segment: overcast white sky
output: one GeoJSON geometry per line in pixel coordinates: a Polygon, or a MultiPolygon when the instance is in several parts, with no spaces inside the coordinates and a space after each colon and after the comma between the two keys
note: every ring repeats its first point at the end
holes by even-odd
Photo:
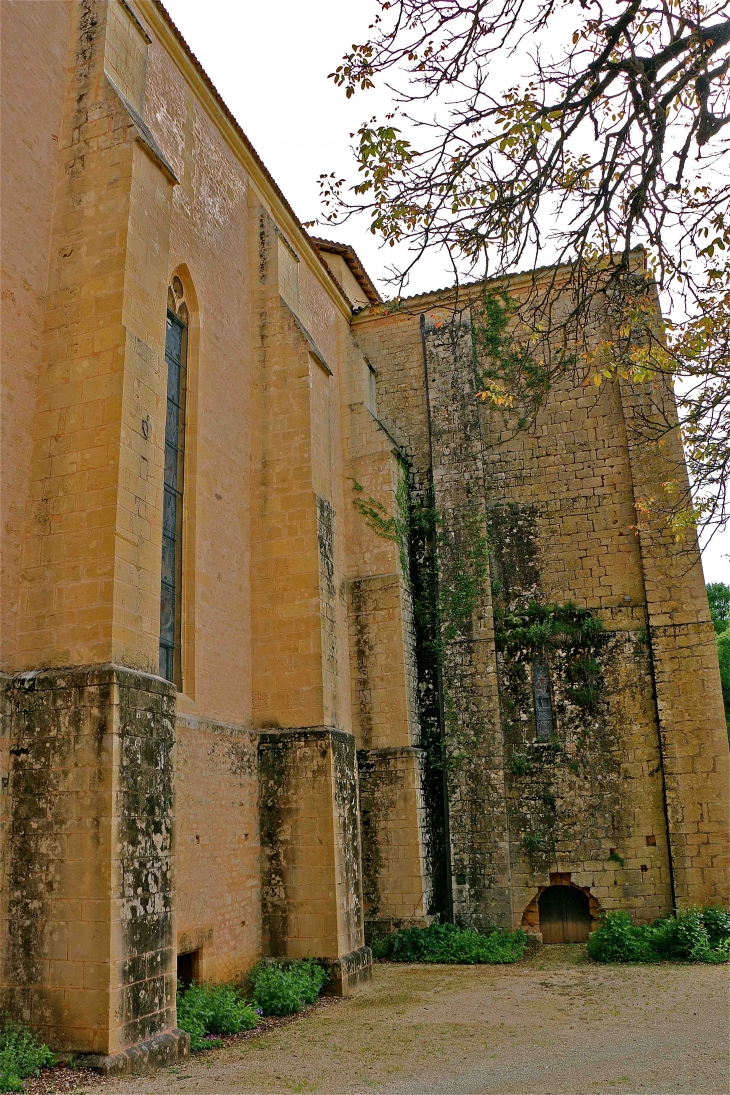
{"type": "MultiPolygon", "coordinates": [[[[371,0],[163,0],[173,19],[302,221],[316,218],[320,213],[317,180],[320,174],[331,171],[353,179],[350,133],[372,114],[385,114],[389,100],[379,91],[357,95],[348,101],[327,77],[351,43],[363,41],[375,9],[371,0]]],[[[367,230],[367,221],[351,221],[342,227],[319,227],[312,232],[352,244],[375,282],[389,296],[385,279],[396,255],[390,248],[383,249],[367,230]]],[[[730,581],[730,530],[716,537],[702,555],[706,581],[730,581]]],[[[417,266],[409,288],[413,292],[442,287],[453,282],[447,263],[432,255],[417,266]]]]}

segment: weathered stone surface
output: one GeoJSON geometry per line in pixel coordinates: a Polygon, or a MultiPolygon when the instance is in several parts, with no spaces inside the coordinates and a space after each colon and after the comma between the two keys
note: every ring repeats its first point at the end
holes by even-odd
{"type": "Polygon", "coordinates": [[[264,953],[277,957],[339,959],[364,946],[357,776],[353,736],[324,726],[262,733],[259,744],[261,812],[263,941],[264,953]]]}
{"type": "Polygon", "coordinates": [[[412,746],[358,751],[365,930],[369,938],[405,924],[426,923],[431,904],[430,879],[425,858],[427,840],[423,782],[423,750],[412,746]]]}
{"type": "Polygon", "coordinates": [[[364,935],[442,915],[480,927],[525,925],[534,931],[538,896],[556,880],[589,893],[592,910],[623,907],[646,920],[680,903],[727,900],[728,758],[715,651],[695,543],[689,542],[692,566],[683,572],[662,529],[637,526],[636,503],[666,476],[661,463],[635,446],[631,424],[640,390],[608,384],[591,393],[567,380],[556,386],[530,432],[475,398],[479,367],[470,325],[477,289],[419,297],[385,311],[351,248],[309,238],[160,6],[143,0],[85,0],[38,5],[4,0],[2,134],[15,153],[3,161],[3,344],[0,565],[1,654],[0,849],[2,855],[3,1001],[57,1048],[94,1053],[100,1068],[129,1070],[187,1052],[175,1031],[175,956],[199,978],[242,979],[262,954],[317,957],[331,966],[333,989],[350,992],[371,968],[364,935]],[[166,412],[166,303],[188,324],[180,584],[178,691],[158,678],[166,412]],[[575,659],[556,647],[544,667],[500,639],[507,613],[569,601],[604,624],[606,641],[590,649],[597,698],[576,703],[575,659]],[[538,738],[535,673],[552,705],[547,738],[538,738]]]}
{"type": "Polygon", "coordinates": [[[12,821],[6,835],[3,884],[2,996],[8,1011],[31,1025],[57,1048],[111,1054],[173,1028],[175,980],[173,856],[173,799],[174,689],[167,682],[112,665],[20,674],[6,685],[10,763],[7,793],[12,821]]]}
{"type": "MultiPolygon", "coordinates": [[[[671,545],[652,531],[635,536],[635,497],[651,490],[663,470],[640,467],[625,424],[634,395],[609,384],[597,396],[562,383],[550,395],[533,432],[513,431],[501,412],[475,400],[477,377],[465,298],[455,316],[448,293],[413,300],[399,315],[363,314],[356,319],[356,340],[376,369],[379,412],[396,424],[413,468],[414,490],[433,494],[437,526],[438,579],[449,593],[452,572],[466,565],[469,521],[486,530],[490,564],[471,622],[444,644],[441,658],[442,734],[466,746],[446,771],[453,913],[468,924],[536,927],[529,910],[552,874],[567,874],[603,908],[625,908],[644,921],[666,912],[676,903],[727,900],[727,818],[727,748],[708,630],[706,599],[698,560],[688,568],[686,553],[670,564],[671,545]],[[536,741],[530,658],[515,661],[496,648],[494,619],[521,606],[571,602],[587,607],[605,626],[607,642],[597,660],[602,699],[588,715],[572,699],[567,662],[556,654],[550,670],[555,734],[553,746],[536,741]]],[[[368,858],[378,872],[380,848],[368,858]]],[[[430,811],[441,808],[432,794],[430,811]]]]}

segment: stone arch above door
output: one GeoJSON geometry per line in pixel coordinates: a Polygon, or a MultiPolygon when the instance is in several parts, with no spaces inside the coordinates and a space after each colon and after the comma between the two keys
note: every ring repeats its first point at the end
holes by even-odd
{"type": "Polygon", "coordinates": [[[590,919],[590,932],[596,929],[602,911],[599,901],[591,892],[590,887],[580,887],[572,882],[571,872],[550,872],[548,885],[538,887],[534,896],[523,912],[522,921],[522,927],[532,934],[542,934],[540,926],[540,899],[543,893],[547,890],[562,886],[570,887],[585,895],[588,900],[588,908],[590,919]]]}

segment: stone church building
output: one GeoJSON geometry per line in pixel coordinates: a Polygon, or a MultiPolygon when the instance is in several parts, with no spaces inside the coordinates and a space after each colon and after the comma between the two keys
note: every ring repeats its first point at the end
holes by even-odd
{"type": "MultiPolygon", "coordinates": [[[[559,384],[531,430],[510,430],[500,410],[478,400],[471,305],[483,290],[437,291],[386,309],[351,246],[310,238],[158,0],[2,0],[2,196],[1,855],[0,1002],[56,1048],[91,1054],[101,1067],[122,1070],[184,1054],[187,1039],[175,1027],[175,979],[241,979],[261,956],[315,956],[330,965],[330,991],[348,993],[371,972],[371,934],[438,916],[479,928],[522,926],[549,941],[584,939],[602,910],[625,909],[644,921],[682,904],[727,902],[728,750],[712,627],[696,545],[679,557],[659,525],[637,529],[636,506],[662,482],[664,455],[636,446],[630,426],[642,391],[610,382],[595,392],[559,384]]],[[[516,277],[509,291],[519,297],[528,279],[516,277]]]]}

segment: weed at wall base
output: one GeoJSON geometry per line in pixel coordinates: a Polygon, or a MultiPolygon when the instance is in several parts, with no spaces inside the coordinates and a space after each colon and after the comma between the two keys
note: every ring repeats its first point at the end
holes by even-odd
{"type": "Polygon", "coordinates": [[[329,977],[329,972],[312,960],[305,960],[290,962],[286,966],[277,962],[267,962],[260,965],[252,972],[251,979],[254,989],[254,1000],[265,1015],[283,1016],[298,1013],[305,1005],[314,1003],[321,992],[329,977]]]}
{"type": "Polygon", "coordinates": [[[41,1069],[49,1067],[56,1063],[56,1058],[47,1045],[39,1043],[36,1037],[20,1024],[7,1020],[0,1034],[0,1092],[16,1092],[25,1090],[22,1080],[34,1074],[39,1075],[41,1069]]]}
{"type": "Polygon", "coordinates": [[[179,983],[177,997],[177,1026],[190,1035],[190,1046],[192,1053],[221,1044],[216,1035],[229,1035],[256,1028],[258,1022],[258,1016],[255,1010],[242,996],[238,988],[232,985],[192,984],[186,988],[179,983]]]}

